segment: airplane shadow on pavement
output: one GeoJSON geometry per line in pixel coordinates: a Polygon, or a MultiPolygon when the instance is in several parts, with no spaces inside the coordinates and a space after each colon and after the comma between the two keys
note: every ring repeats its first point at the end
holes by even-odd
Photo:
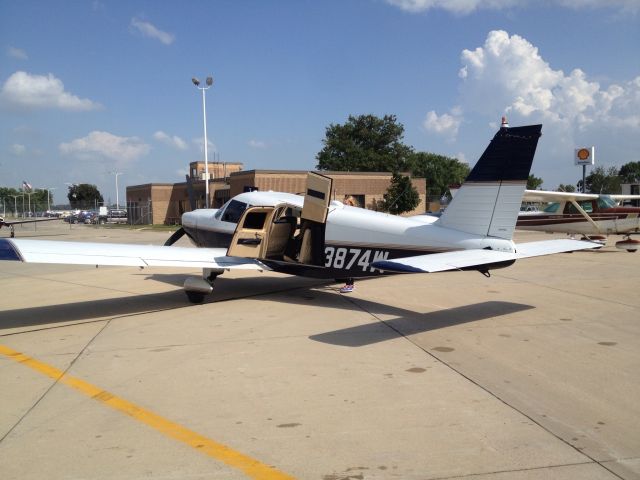
{"type": "MultiPolygon", "coordinates": [[[[352,347],[359,347],[448,327],[487,319],[499,316],[511,314],[535,308],[532,306],[518,303],[495,301],[488,301],[479,303],[425,313],[410,311],[391,307],[390,310],[395,310],[397,315],[395,318],[381,320],[367,324],[354,326],[310,336],[310,339],[320,342],[334,345],[352,347]]],[[[369,313],[382,313],[375,308],[380,304],[364,300],[358,299],[353,301],[369,313]]],[[[394,314],[390,311],[385,313],[394,314]]]]}
{"type": "MultiPolygon", "coordinates": [[[[131,316],[158,311],[199,306],[190,304],[181,286],[188,275],[182,274],[146,275],[145,280],[154,280],[179,287],[179,289],[150,294],[133,294],[112,298],[81,301],[61,304],[36,306],[18,309],[0,311],[0,336],[3,329],[34,327],[63,322],[82,322],[108,320],[114,318],[131,316]]],[[[230,278],[217,279],[213,294],[206,298],[204,305],[283,292],[326,284],[326,280],[308,279],[289,277],[277,279],[266,277],[230,278]]]]}
{"type": "MultiPolygon", "coordinates": [[[[386,317],[370,323],[348,327],[328,332],[312,335],[309,338],[315,341],[340,346],[359,347],[451,326],[473,322],[533,309],[532,305],[500,301],[488,301],[447,309],[424,313],[366,299],[355,294],[347,296],[337,293],[338,287],[326,285],[280,293],[274,292],[273,301],[302,304],[328,309],[349,310],[377,318],[386,317]]],[[[369,281],[375,279],[364,279],[359,282],[369,281]]]]}
{"type": "MultiPolygon", "coordinates": [[[[265,277],[227,278],[221,277],[217,282],[213,293],[205,303],[203,308],[212,307],[217,303],[239,299],[267,300],[287,304],[300,304],[328,310],[352,311],[373,316],[394,317],[309,336],[311,340],[339,346],[358,347],[447,327],[514,313],[534,308],[529,305],[508,302],[490,301],[426,313],[417,312],[355,296],[347,297],[336,292],[339,287],[330,285],[331,281],[293,277],[279,278],[265,277]]],[[[157,293],[140,295],[130,295],[119,297],[1,311],[0,329],[34,327],[63,322],[81,322],[107,320],[120,317],[130,317],[151,312],[193,307],[187,300],[182,289],[157,293]]],[[[186,275],[170,275],[161,279],[173,286],[181,284],[186,275]]]]}

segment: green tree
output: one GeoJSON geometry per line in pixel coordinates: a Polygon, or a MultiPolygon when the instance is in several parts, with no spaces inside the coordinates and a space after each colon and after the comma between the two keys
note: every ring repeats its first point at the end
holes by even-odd
{"type": "Polygon", "coordinates": [[[621,167],[618,173],[621,178],[622,183],[636,183],[640,182],[640,160],[635,162],[630,162],[626,164],[621,167]]]}
{"type": "Polygon", "coordinates": [[[618,173],[618,168],[613,166],[606,169],[602,166],[596,166],[589,175],[585,177],[586,191],[590,193],[596,193],[617,194],[621,193],[621,179],[618,173]]]}
{"type": "Polygon", "coordinates": [[[3,209],[6,205],[6,210],[14,213],[23,212],[23,203],[24,205],[24,212],[28,212],[30,203],[31,212],[37,212],[47,210],[47,191],[43,189],[34,189],[28,190],[5,187],[0,187],[0,205],[3,209]],[[23,198],[17,196],[24,196],[23,198]]]}
{"type": "Polygon", "coordinates": [[[556,191],[561,192],[574,192],[576,191],[576,187],[574,185],[568,184],[560,184],[556,190],[556,191]]]}
{"type": "Polygon", "coordinates": [[[69,186],[67,197],[72,208],[95,208],[96,204],[99,204],[103,202],[103,197],[96,186],[92,184],[74,184],[69,186]]]}
{"type": "Polygon", "coordinates": [[[381,203],[381,209],[395,215],[396,215],[414,210],[418,205],[420,200],[419,195],[412,183],[410,177],[394,173],[389,187],[387,191],[383,196],[383,200],[381,203]]]}
{"type": "Polygon", "coordinates": [[[527,189],[531,190],[535,190],[539,188],[543,183],[543,179],[538,177],[536,177],[532,174],[530,174],[527,181],[527,189]]]}
{"type": "Polygon", "coordinates": [[[459,185],[465,180],[471,170],[468,165],[459,161],[454,158],[427,152],[414,152],[409,159],[409,167],[412,172],[414,177],[421,177],[425,178],[429,195],[436,195],[440,197],[446,194],[450,185],[454,184],[459,185]]]}
{"type": "Polygon", "coordinates": [[[22,198],[17,196],[23,195],[21,191],[17,189],[8,187],[0,187],[0,198],[3,199],[3,210],[5,206],[7,212],[11,212],[15,216],[21,211],[22,207],[22,198]]]}
{"type": "Polygon", "coordinates": [[[408,158],[412,152],[412,148],[402,143],[404,129],[403,125],[397,122],[395,115],[386,115],[382,118],[372,115],[350,116],[344,125],[332,124],[326,128],[325,137],[322,150],[316,155],[318,169],[323,170],[346,171],[380,171],[397,172],[406,170],[408,158]]]}

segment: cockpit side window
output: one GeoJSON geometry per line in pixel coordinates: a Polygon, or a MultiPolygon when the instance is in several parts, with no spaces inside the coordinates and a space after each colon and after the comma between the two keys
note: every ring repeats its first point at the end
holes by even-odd
{"type": "Polygon", "coordinates": [[[583,210],[588,213],[592,213],[593,211],[593,202],[590,200],[586,201],[580,202],[580,205],[583,210]]]}
{"type": "Polygon", "coordinates": [[[224,210],[221,216],[222,221],[233,223],[237,223],[246,209],[248,204],[234,200],[231,200],[227,206],[224,210]]]}
{"type": "Polygon", "coordinates": [[[549,213],[554,213],[558,211],[560,204],[556,202],[550,204],[546,207],[544,208],[544,212],[549,213]]]}

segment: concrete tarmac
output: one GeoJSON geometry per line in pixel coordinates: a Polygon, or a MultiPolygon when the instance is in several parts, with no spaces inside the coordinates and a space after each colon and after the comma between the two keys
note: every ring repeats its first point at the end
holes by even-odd
{"type": "MultiPolygon", "coordinates": [[[[291,478],[328,480],[349,479],[640,479],[640,254],[616,250],[613,236],[604,249],[523,260],[486,278],[477,272],[391,276],[359,281],[353,294],[342,295],[333,283],[269,273],[229,272],[220,277],[210,298],[202,305],[189,305],[181,287],[186,276],[199,274],[198,270],[40,265],[0,261],[0,479],[202,479],[291,478]]],[[[46,226],[16,228],[16,236],[48,239],[161,244],[170,233],[51,223],[46,226]]],[[[549,239],[550,235],[518,232],[516,242],[549,239]]]]}

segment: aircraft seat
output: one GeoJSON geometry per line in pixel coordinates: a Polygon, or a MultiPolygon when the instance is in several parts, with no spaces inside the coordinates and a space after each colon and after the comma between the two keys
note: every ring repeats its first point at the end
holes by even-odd
{"type": "Polygon", "coordinates": [[[286,248],[295,231],[297,222],[296,217],[285,216],[275,221],[272,226],[269,235],[267,248],[265,258],[281,257],[283,256],[286,248]]]}

